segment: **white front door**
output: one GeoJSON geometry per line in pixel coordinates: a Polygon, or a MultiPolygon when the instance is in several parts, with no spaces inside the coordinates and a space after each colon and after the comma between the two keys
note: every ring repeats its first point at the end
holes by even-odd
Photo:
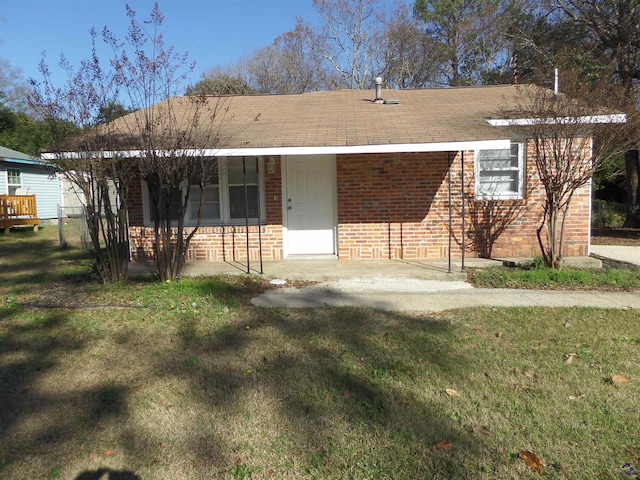
{"type": "Polygon", "coordinates": [[[285,212],[287,235],[287,255],[335,254],[336,217],[335,200],[336,195],[335,182],[335,164],[336,160],[334,155],[315,155],[313,156],[287,156],[285,160],[286,164],[285,201],[285,212]]]}

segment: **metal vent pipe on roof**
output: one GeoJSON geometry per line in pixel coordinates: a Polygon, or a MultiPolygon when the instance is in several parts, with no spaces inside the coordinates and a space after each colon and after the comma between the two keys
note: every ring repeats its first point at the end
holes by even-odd
{"type": "Polygon", "coordinates": [[[400,104],[400,100],[396,99],[391,99],[385,100],[382,96],[382,83],[383,81],[381,77],[376,77],[374,82],[375,84],[375,96],[374,103],[381,104],[397,105],[400,104]]]}
{"type": "Polygon", "coordinates": [[[374,100],[374,103],[384,103],[384,99],[382,97],[382,85],[383,79],[379,76],[377,77],[376,77],[374,82],[375,84],[375,94],[376,96],[374,100]]]}

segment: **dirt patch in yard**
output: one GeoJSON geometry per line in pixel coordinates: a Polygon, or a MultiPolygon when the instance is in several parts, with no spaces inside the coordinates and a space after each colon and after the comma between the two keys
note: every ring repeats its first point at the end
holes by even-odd
{"type": "Polygon", "coordinates": [[[640,229],[626,228],[608,228],[604,229],[599,229],[592,231],[592,244],[599,245],[609,245],[632,246],[640,246],[640,229]]]}

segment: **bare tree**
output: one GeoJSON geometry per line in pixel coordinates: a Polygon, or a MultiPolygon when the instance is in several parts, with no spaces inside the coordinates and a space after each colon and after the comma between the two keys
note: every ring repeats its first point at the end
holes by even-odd
{"type": "Polygon", "coordinates": [[[48,148],[53,160],[64,174],[84,195],[88,232],[95,256],[94,268],[102,282],[118,282],[127,278],[129,237],[127,208],[128,204],[128,184],[131,177],[133,165],[125,159],[105,153],[115,149],[113,130],[109,124],[99,125],[104,109],[117,102],[118,90],[112,76],[101,67],[96,51],[96,32],[91,30],[92,54],[90,60],[82,62],[77,72],[63,57],[60,64],[67,74],[67,83],[62,87],[54,87],[49,70],[43,59],[39,66],[44,79],[40,82],[32,81],[33,93],[30,98],[31,108],[49,124],[54,143],[48,148]]]}
{"type": "Polygon", "coordinates": [[[0,91],[3,104],[12,110],[19,111],[25,111],[28,106],[28,102],[29,86],[28,82],[24,79],[22,69],[12,66],[8,60],[4,59],[0,59],[0,91]]]}
{"type": "Polygon", "coordinates": [[[222,100],[209,101],[203,96],[175,97],[194,68],[185,55],[179,55],[165,46],[160,30],[164,18],[156,2],[148,21],[139,22],[134,11],[127,6],[129,29],[123,41],[106,28],[102,32],[103,39],[113,52],[109,70],[104,70],[96,53],[96,31],[91,32],[93,48],[91,60],[83,63],[76,74],[64,59],[62,65],[71,80],[62,88],[53,88],[47,65],[40,65],[45,81],[33,83],[36,92],[31,101],[45,119],[49,119],[54,126],[70,126],[80,131],[70,140],[65,130],[51,149],[59,165],[86,197],[89,231],[96,255],[96,269],[104,281],[120,281],[127,276],[129,235],[128,216],[128,189],[132,179],[143,179],[148,188],[154,227],[154,248],[158,277],[162,280],[178,279],[182,273],[190,241],[199,226],[204,199],[204,190],[209,179],[216,175],[215,149],[220,140],[215,131],[218,115],[223,116],[224,109],[222,100]],[[197,223],[189,228],[185,223],[186,207],[197,197],[197,223]],[[122,98],[128,99],[132,112],[113,120],[114,112],[125,113],[129,110],[116,107],[122,98]],[[116,190],[117,202],[112,202],[111,188],[116,190]],[[194,184],[198,191],[191,191],[194,184]]]}
{"type": "Polygon", "coordinates": [[[536,0],[508,0],[499,25],[500,30],[510,44],[510,54],[514,59],[516,80],[522,83],[535,82],[545,78],[549,87],[553,87],[553,71],[559,65],[567,66],[569,61],[578,68],[584,66],[584,60],[588,58],[592,61],[596,55],[586,38],[584,30],[575,22],[571,21],[550,2],[540,2],[536,0]]]}
{"type": "Polygon", "coordinates": [[[376,63],[380,56],[381,47],[375,40],[376,33],[381,27],[380,18],[376,15],[378,8],[378,0],[313,0],[313,5],[320,16],[322,23],[318,30],[309,29],[313,34],[310,38],[310,47],[328,61],[332,67],[340,76],[342,85],[347,88],[363,89],[370,88],[374,78],[380,73],[376,63]]]}
{"type": "Polygon", "coordinates": [[[326,65],[324,59],[311,47],[315,34],[303,20],[298,19],[294,29],[277,37],[272,44],[257,51],[250,57],[240,62],[240,67],[248,81],[256,90],[262,93],[281,94],[302,93],[312,91],[330,90],[336,88],[340,81],[326,65]]]}
{"type": "Polygon", "coordinates": [[[375,36],[376,43],[383,46],[379,60],[379,72],[388,88],[415,88],[432,86],[436,84],[440,70],[439,66],[442,61],[436,44],[430,36],[425,35],[416,18],[412,16],[406,5],[398,4],[396,8],[384,21],[384,26],[375,36]]]}
{"type": "Polygon", "coordinates": [[[129,148],[137,149],[139,173],[148,190],[150,202],[150,212],[154,228],[154,240],[153,245],[158,277],[162,281],[180,279],[185,264],[190,243],[201,223],[206,188],[218,175],[215,151],[220,142],[215,130],[215,126],[226,110],[222,98],[208,99],[202,96],[172,97],[162,102],[137,111],[114,122],[117,134],[121,135],[129,148]],[[192,224],[187,223],[186,215],[190,205],[194,206],[194,198],[197,205],[196,223],[192,224]]]}
{"type": "Polygon", "coordinates": [[[202,94],[238,95],[259,94],[291,94],[336,89],[340,84],[341,80],[336,73],[330,69],[324,58],[311,48],[315,33],[303,19],[298,19],[294,29],[280,35],[270,44],[241,59],[236,63],[223,67],[216,67],[207,72],[202,80],[187,89],[187,95],[202,94]]]}
{"type": "Polygon", "coordinates": [[[192,86],[187,87],[185,94],[189,96],[218,95],[249,95],[258,93],[239,73],[230,68],[225,69],[218,67],[206,73],[203,79],[192,86]]]}
{"type": "Polygon", "coordinates": [[[160,29],[164,18],[156,3],[147,22],[142,23],[137,20],[135,11],[127,7],[130,25],[124,44],[106,28],[103,32],[104,39],[112,48],[115,55],[111,62],[116,84],[128,97],[136,111],[112,123],[124,146],[138,152],[139,171],[148,188],[154,227],[154,250],[159,280],[179,279],[184,267],[190,242],[200,225],[204,198],[204,191],[208,181],[217,174],[211,150],[219,146],[220,140],[216,131],[218,117],[224,115],[223,101],[218,98],[210,101],[203,95],[176,97],[194,66],[188,63],[187,54],[179,55],[165,45],[160,29]],[[199,197],[196,224],[188,227],[185,221],[186,213],[193,194],[191,185],[197,185],[199,197]]]}
{"type": "Polygon", "coordinates": [[[595,171],[625,149],[625,130],[622,125],[626,120],[625,115],[597,106],[614,100],[614,92],[605,90],[608,96],[593,86],[586,86],[577,80],[567,82],[565,76],[565,88],[575,95],[557,94],[550,90],[534,87],[522,87],[522,99],[515,110],[503,112],[509,117],[519,119],[511,124],[517,126],[534,146],[530,156],[536,167],[539,181],[544,191],[544,201],[543,220],[537,232],[541,250],[547,264],[554,268],[562,268],[565,243],[565,226],[574,197],[577,191],[589,184],[595,171]],[[587,97],[589,101],[581,101],[587,97]]]}
{"type": "Polygon", "coordinates": [[[497,71],[503,69],[505,62],[509,62],[506,39],[498,29],[501,6],[499,0],[415,0],[414,13],[424,24],[425,32],[436,44],[442,60],[439,64],[441,68],[440,76],[442,84],[450,86],[491,83],[497,71]]]}
{"type": "MultiPolygon", "coordinates": [[[[573,23],[582,26],[585,35],[594,45],[594,53],[603,63],[611,65],[614,71],[613,78],[620,82],[630,98],[637,103],[638,95],[638,82],[640,78],[640,16],[640,0],[555,0],[555,4],[573,23]]],[[[633,145],[625,154],[625,163],[628,204],[640,206],[640,158],[637,145],[633,145]]],[[[640,215],[629,214],[625,222],[626,226],[640,226],[640,215]]]]}

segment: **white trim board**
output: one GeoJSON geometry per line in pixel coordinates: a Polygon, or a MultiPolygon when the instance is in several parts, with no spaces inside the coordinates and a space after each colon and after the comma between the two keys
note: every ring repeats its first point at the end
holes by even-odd
{"type": "Polygon", "coordinates": [[[495,127],[516,126],[549,125],[560,125],[583,124],[611,124],[626,123],[627,119],[626,114],[615,114],[611,115],[598,115],[574,117],[535,118],[496,119],[487,119],[486,122],[495,127]]]}
{"type": "MultiPolygon", "coordinates": [[[[188,149],[180,152],[187,156],[228,157],[249,156],[286,155],[306,155],[376,153],[410,153],[433,152],[452,152],[482,149],[503,149],[510,148],[511,139],[496,139],[494,140],[487,140],[452,142],[420,143],[377,145],[338,146],[304,147],[270,147],[248,148],[188,149]]],[[[127,151],[106,151],[100,153],[100,157],[105,158],[121,157],[126,158],[135,158],[143,156],[143,150],[131,150],[127,151]]],[[[76,152],[65,152],[63,153],[44,153],[41,158],[48,160],[54,160],[58,158],[79,158],[86,155],[76,152]]]]}

